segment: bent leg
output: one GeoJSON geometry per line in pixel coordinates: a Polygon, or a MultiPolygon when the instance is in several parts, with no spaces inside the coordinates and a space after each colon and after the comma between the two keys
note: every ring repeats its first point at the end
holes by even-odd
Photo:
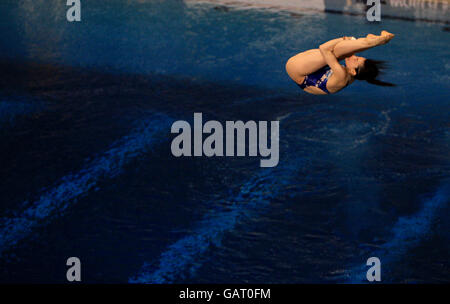
{"type": "Polygon", "coordinates": [[[345,40],[340,42],[334,47],[333,52],[338,59],[341,60],[352,55],[377,46],[382,45],[390,41],[394,36],[394,35],[385,31],[382,31],[381,35],[377,35],[369,34],[365,37],[354,40],[345,40]]]}
{"type": "Polygon", "coordinates": [[[313,49],[300,53],[292,57],[287,61],[286,66],[286,70],[289,76],[297,83],[301,83],[306,75],[313,73],[321,68],[326,65],[325,59],[323,57],[319,49],[313,49]]]}
{"type": "Polygon", "coordinates": [[[340,60],[353,55],[356,53],[358,53],[368,49],[372,47],[374,47],[369,44],[368,45],[366,38],[358,38],[360,39],[352,40],[345,40],[341,42],[340,42],[334,47],[333,52],[338,59],[340,60]]]}

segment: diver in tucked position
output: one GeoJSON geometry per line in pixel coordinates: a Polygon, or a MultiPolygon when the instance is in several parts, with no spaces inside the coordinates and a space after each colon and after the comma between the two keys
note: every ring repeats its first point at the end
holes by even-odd
{"type": "Polygon", "coordinates": [[[286,64],[286,70],[289,76],[305,91],[312,94],[320,95],[336,93],[350,84],[356,79],[361,80],[365,80],[372,84],[387,86],[395,86],[392,84],[375,79],[383,67],[383,62],[353,55],[367,49],[388,43],[395,35],[383,30],[379,36],[370,34],[363,38],[346,37],[334,39],[320,45],[319,49],[312,49],[298,54],[290,58],[286,64]],[[345,66],[338,62],[345,58],[345,66]]]}

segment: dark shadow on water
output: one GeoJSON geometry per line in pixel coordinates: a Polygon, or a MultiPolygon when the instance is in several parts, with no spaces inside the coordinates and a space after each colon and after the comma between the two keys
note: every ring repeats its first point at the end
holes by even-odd
{"type": "MultiPolygon", "coordinates": [[[[2,201],[1,210],[8,209],[27,199],[31,199],[30,194],[35,195],[41,189],[51,185],[65,174],[79,169],[85,160],[97,153],[106,149],[115,140],[129,133],[139,121],[155,111],[169,114],[175,119],[192,119],[194,112],[202,112],[205,120],[269,120],[293,110],[301,105],[297,96],[289,96],[255,87],[249,87],[233,84],[221,84],[180,77],[174,77],[159,75],[140,75],[109,73],[87,69],[23,62],[10,62],[0,61],[1,74],[0,79],[0,89],[4,94],[17,95],[27,95],[45,100],[46,107],[38,112],[17,117],[11,126],[0,129],[0,137],[3,148],[0,153],[3,165],[0,170],[2,201]],[[255,100],[264,107],[255,107],[255,100]]],[[[167,129],[168,140],[170,135],[167,129]]]]}

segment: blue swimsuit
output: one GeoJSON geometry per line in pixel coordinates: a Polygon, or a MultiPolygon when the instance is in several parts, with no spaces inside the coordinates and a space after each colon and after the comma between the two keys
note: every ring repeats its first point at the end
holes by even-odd
{"type": "Polygon", "coordinates": [[[332,74],[332,71],[328,65],[327,65],[313,73],[306,76],[302,84],[298,84],[303,89],[304,89],[309,86],[314,86],[324,91],[325,93],[330,94],[330,93],[326,87],[327,82],[329,78],[332,74]]]}

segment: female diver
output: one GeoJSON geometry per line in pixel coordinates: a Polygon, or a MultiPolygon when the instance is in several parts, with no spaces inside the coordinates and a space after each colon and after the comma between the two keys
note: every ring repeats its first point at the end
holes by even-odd
{"type": "Polygon", "coordinates": [[[364,38],[345,37],[332,40],[320,45],[319,49],[313,49],[298,54],[290,58],[286,64],[286,70],[289,76],[306,92],[317,95],[332,94],[337,92],[349,85],[356,79],[361,80],[365,80],[370,83],[385,86],[393,86],[395,85],[377,80],[376,78],[383,67],[383,62],[356,56],[354,54],[368,49],[374,47],[388,43],[395,36],[387,31],[382,31],[380,36],[369,34],[364,38]],[[345,58],[345,67],[338,62],[345,58]]]}

